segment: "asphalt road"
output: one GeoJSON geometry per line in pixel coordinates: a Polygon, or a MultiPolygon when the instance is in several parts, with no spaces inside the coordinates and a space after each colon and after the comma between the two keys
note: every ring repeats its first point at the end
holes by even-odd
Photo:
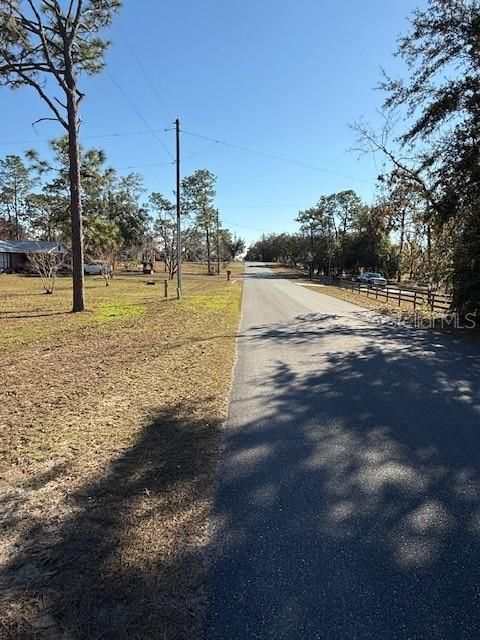
{"type": "Polygon", "coordinates": [[[277,277],[265,266],[249,264],[246,269],[243,308],[236,368],[212,523],[212,592],[206,635],[208,640],[292,639],[353,640],[458,640],[480,638],[480,350],[452,337],[382,323],[374,313],[277,277]]]}

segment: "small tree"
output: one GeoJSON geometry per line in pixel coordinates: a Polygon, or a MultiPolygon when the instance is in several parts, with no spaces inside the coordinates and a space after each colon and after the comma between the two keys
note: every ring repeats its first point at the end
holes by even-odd
{"type": "Polygon", "coordinates": [[[150,202],[151,206],[159,216],[154,225],[155,234],[160,238],[162,248],[165,271],[168,273],[169,279],[173,279],[177,271],[176,213],[174,204],[167,199],[162,194],[153,192],[150,197],[150,202]]]}
{"type": "Polygon", "coordinates": [[[121,232],[117,225],[96,215],[92,215],[87,220],[85,236],[86,236],[86,252],[101,262],[101,273],[104,278],[106,286],[109,286],[111,280],[113,275],[117,253],[122,241],[121,232]]]}
{"type": "Polygon", "coordinates": [[[53,294],[59,269],[65,264],[65,253],[58,248],[50,251],[44,251],[32,252],[27,255],[32,268],[40,275],[44,289],[46,294],[53,294]]]}
{"type": "Polygon", "coordinates": [[[51,117],[45,119],[58,121],[68,133],[69,178],[73,271],[73,312],[84,311],[83,237],[80,164],[78,135],[79,131],[79,106],[84,96],[78,85],[78,77],[82,72],[92,75],[99,73],[103,67],[104,54],[109,43],[99,38],[98,33],[101,29],[110,25],[113,16],[120,8],[121,0],[70,0],[64,10],[58,0],[2,0],[0,7],[0,82],[14,89],[29,85],[50,109],[51,117]],[[61,89],[62,99],[55,95],[54,86],[61,89]]]}
{"type": "Polygon", "coordinates": [[[117,247],[106,247],[99,253],[98,257],[101,262],[101,274],[104,278],[105,284],[108,288],[110,282],[113,278],[114,270],[114,265],[116,257],[117,247]]]}
{"type": "Polygon", "coordinates": [[[216,223],[217,214],[216,210],[213,206],[213,201],[216,193],[215,188],[216,176],[208,170],[202,169],[196,171],[190,176],[185,177],[182,182],[182,190],[184,201],[184,206],[187,211],[195,214],[196,218],[196,224],[205,234],[207,261],[208,273],[211,273],[211,247],[212,233],[216,223]]]}
{"type": "Polygon", "coordinates": [[[238,255],[242,253],[245,249],[245,241],[241,238],[231,234],[227,228],[220,230],[221,241],[226,250],[228,256],[228,260],[234,261],[238,255]]]}

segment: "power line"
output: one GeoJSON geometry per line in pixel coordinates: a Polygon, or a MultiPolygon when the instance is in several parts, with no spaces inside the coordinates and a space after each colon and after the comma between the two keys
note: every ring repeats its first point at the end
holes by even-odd
{"type": "Polygon", "coordinates": [[[188,160],[191,160],[200,155],[208,151],[214,147],[217,146],[217,142],[212,143],[214,144],[210,144],[206,147],[190,154],[184,159],[188,160]]]}
{"type": "MultiPolygon", "coordinates": [[[[217,145],[225,146],[254,154],[271,159],[306,168],[331,175],[337,176],[371,185],[376,185],[372,181],[332,171],[312,165],[256,150],[188,131],[182,130],[184,134],[201,139],[204,139],[214,143],[202,149],[189,155],[186,159],[191,159],[206,152],[217,145]]],[[[119,90],[135,112],[148,128],[144,130],[121,132],[114,132],[102,134],[95,134],[82,136],[82,139],[92,139],[111,138],[127,136],[144,135],[153,135],[172,160],[172,165],[175,161],[172,154],[161,139],[157,134],[165,131],[167,129],[156,129],[152,128],[125,91],[111,75],[107,72],[112,81],[119,90]]],[[[36,139],[17,141],[0,141],[0,146],[31,144],[41,142],[48,143],[52,139],[36,139]]],[[[241,208],[294,208],[304,206],[302,205],[229,205],[241,208]]],[[[153,163],[145,166],[164,166],[164,163],[153,163]]],[[[142,165],[135,165],[139,167],[142,165]]]]}
{"type": "Polygon", "coordinates": [[[117,26],[118,30],[121,34],[124,40],[126,45],[135,61],[146,79],[151,89],[169,118],[170,122],[174,120],[173,116],[169,110],[165,102],[158,91],[154,83],[145,68],[126,35],[122,28],[118,24],[117,26]]]}
{"type": "MultiPolygon", "coordinates": [[[[175,119],[157,88],[149,73],[147,71],[140,58],[122,28],[118,24],[117,26],[118,30],[121,34],[129,51],[146,80],[159,103],[171,121],[175,119]]],[[[188,160],[202,152],[198,152],[187,157],[188,160]]]]}
{"type": "Polygon", "coordinates": [[[269,233],[269,232],[263,229],[261,229],[238,223],[234,222],[230,220],[225,220],[224,218],[223,222],[224,222],[231,225],[247,229],[263,233],[269,233]]]}
{"type": "Polygon", "coordinates": [[[374,185],[372,181],[367,180],[332,171],[312,165],[306,163],[300,162],[260,151],[209,137],[191,132],[182,130],[183,134],[207,140],[215,143],[268,158],[288,163],[294,165],[314,170],[320,172],[356,181],[362,182],[367,184],[374,185]]]}
{"type": "MultiPolygon", "coordinates": [[[[101,134],[82,135],[82,140],[88,139],[105,138],[110,138],[128,136],[143,135],[155,133],[160,133],[164,131],[164,129],[150,129],[143,130],[122,132],[116,132],[101,134]]],[[[52,138],[34,138],[36,139],[13,141],[0,141],[0,145],[4,146],[13,145],[34,144],[40,142],[48,143],[51,142],[52,138]]]]}
{"type": "MultiPolygon", "coordinates": [[[[151,134],[151,130],[143,130],[145,131],[127,132],[123,132],[117,133],[82,136],[82,140],[88,139],[135,135],[146,134],[151,134]]],[[[120,170],[141,168],[167,166],[172,166],[172,162],[164,162],[160,163],[149,163],[130,165],[115,167],[114,170],[120,170]]],[[[12,142],[4,142],[0,141],[0,145],[17,144],[34,144],[40,142],[44,142],[46,143],[51,142],[51,139],[34,139],[28,140],[12,142]]]]}
{"type": "Polygon", "coordinates": [[[113,168],[116,170],[136,169],[141,168],[155,167],[166,166],[172,166],[172,162],[167,162],[163,163],[153,163],[134,165],[124,166],[113,168]]]}
{"type": "Polygon", "coordinates": [[[125,99],[130,105],[137,115],[142,121],[148,129],[151,134],[155,137],[172,160],[175,164],[175,159],[160,137],[156,133],[128,95],[123,88],[115,79],[107,69],[106,72],[108,76],[122,94],[125,99]]]}

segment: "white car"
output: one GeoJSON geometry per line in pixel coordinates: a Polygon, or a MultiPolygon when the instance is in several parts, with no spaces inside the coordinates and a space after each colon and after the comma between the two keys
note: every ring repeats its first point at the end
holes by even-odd
{"type": "Polygon", "coordinates": [[[377,273],[370,272],[366,272],[357,278],[358,282],[364,283],[370,285],[381,287],[385,287],[387,285],[387,281],[381,274],[377,273]]]}
{"type": "Polygon", "coordinates": [[[107,263],[100,261],[93,261],[84,265],[84,273],[87,275],[100,275],[103,273],[107,263]]]}

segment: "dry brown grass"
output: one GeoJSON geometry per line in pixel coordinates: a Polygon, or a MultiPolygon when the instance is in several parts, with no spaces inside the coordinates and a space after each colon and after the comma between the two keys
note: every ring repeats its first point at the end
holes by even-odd
{"type": "Polygon", "coordinates": [[[7,276],[0,278],[0,365],[2,371],[0,501],[0,638],[65,638],[196,638],[201,626],[204,597],[205,569],[201,551],[207,540],[206,523],[212,495],[212,481],[219,448],[219,426],[224,418],[234,355],[234,341],[240,308],[241,284],[215,281],[186,281],[184,301],[164,300],[159,286],[147,286],[144,278],[116,278],[108,289],[97,278],[87,279],[88,313],[70,315],[70,282],[62,279],[54,296],[42,296],[38,279],[7,276]]]}
{"type": "MultiPolygon", "coordinates": [[[[334,286],[316,283],[310,286],[306,284],[307,288],[325,294],[353,303],[368,309],[374,310],[384,315],[389,315],[397,318],[406,320],[414,316],[413,305],[404,302],[400,305],[396,302],[387,302],[381,299],[375,299],[374,293],[369,297],[363,294],[359,294],[353,291],[334,286]]],[[[417,311],[425,313],[429,312],[428,308],[417,307],[417,311]]]]}

